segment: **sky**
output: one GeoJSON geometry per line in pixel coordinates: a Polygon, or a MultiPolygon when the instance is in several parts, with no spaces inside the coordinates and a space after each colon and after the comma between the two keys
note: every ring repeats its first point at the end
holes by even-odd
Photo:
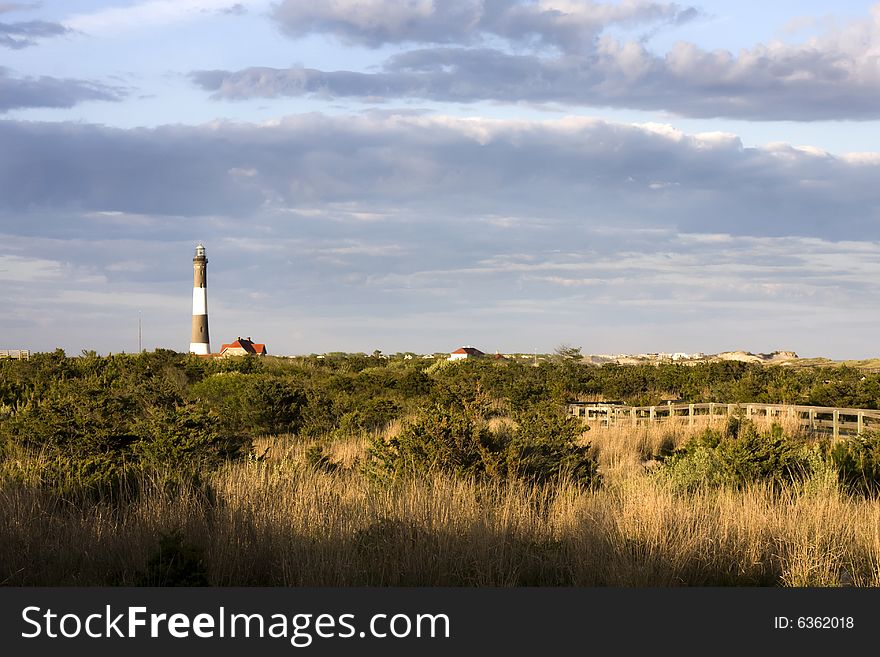
{"type": "Polygon", "coordinates": [[[674,3],[650,0],[210,0],[0,0],[0,349],[137,352],[139,324],[144,348],[189,349],[193,254],[197,242],[207,246],[210,346],[249,336],[275,354],[347,352],[441,352],[471,344],[487,352],[549,352],[566,343],[593,354],[791,350],[803,357],[868,358],[880,355],[880,5],[856,0],[674,3]]]}

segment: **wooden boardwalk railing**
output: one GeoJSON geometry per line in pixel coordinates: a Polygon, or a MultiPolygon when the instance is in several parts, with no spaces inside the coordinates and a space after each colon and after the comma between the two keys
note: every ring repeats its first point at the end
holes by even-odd
{"type": "Polygon", "coordinates": [[[697,423],[711,423],[732,416],[738,416],[748,419],[784,420],[797,421],[801,427],[817,433],[827,433],[836,438],[843,434],[862,434],[865,430],[875,428],[880,429],[880,410],[851,408],[752,403],[742,404],[706,403],[671,403],[639,407],[614,404],[571,402],[567,404],[568,414],[594,425],[607,426],[627,424],[636,427],[647,423],[677,421],[693,425],[697,423]]]}

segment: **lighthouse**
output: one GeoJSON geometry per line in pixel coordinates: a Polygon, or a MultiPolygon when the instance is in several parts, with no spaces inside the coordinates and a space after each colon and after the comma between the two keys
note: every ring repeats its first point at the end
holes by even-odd
{"type": "Polygon", "coordinates": [[[206,267],[208,262],[204,245],[199,243],[196,248],[193,260],[194,279],[193,296],[192,329],[190,348],[191,353],[202,355],[211,354],[210,350],[207,311],[206,280],[206,267]]]}

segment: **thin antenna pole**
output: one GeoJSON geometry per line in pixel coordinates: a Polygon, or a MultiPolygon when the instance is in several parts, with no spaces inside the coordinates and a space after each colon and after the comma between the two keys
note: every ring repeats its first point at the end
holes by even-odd
{"type": "Polygon", "coordinates": [[[139,309],[138,314],[138,353],[142,353],[142,329],[141,316],[141,312],[139,309]]]}

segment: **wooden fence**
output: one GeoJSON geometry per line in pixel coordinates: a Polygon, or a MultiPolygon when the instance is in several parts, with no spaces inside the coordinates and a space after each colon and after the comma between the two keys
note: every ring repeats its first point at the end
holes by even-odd
{"type": "Polygon", "coordinates": [[[880,429],[880,410],[830,407],[773,404],[675,403],[638,407],[614,404],[571,402],[567,405],[569,415],[576,417],[593,426],[629,425],[635,427],[649,423],[674,421],[690,425],[723,421],[732,416],[753,419],[797,421],[801,427],[816,433],[826,433],[836,438],[844,434],[862,434],[865,430],[875,428],[880,429]]]}

